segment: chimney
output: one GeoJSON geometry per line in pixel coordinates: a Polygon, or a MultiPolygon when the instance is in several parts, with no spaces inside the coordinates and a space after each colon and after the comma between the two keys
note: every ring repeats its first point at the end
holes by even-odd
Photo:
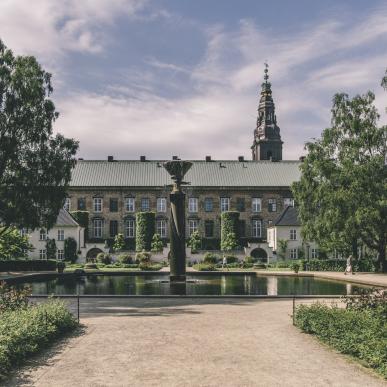
{"type": "Polygon", "coordinates": [[[211,162],[212,160],[211,161],[211,156],[206,156],[205,159],[206,162],[211,162]]]}
{"type": "Polygon", "coordinates": [[[238,161],[240,162],[244,162],[244,156],[238,156],[238,161]]]}
{"type": "Polygon", "coordinates": [[[114,157],[111,155],[107,157],[108,162],[113,162],[114,161],[114,157]]]}
{"type": "Polygon", "coordinates": [[[172,160],[179,160],[178,156],[174,155],[176,156],[172,156],[172,160]]]}
{"type": "Polygon", "coordinates": [[[146,157],[147,156],[144,155],[140,156],[140,160],[141,162],[145,162],[146,161],[146,157]]]}

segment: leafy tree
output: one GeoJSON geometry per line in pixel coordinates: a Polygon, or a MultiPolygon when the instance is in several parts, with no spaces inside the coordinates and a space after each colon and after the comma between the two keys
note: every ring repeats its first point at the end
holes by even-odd
{"type": "Polygon", "coordinates": [[[47,259],[56,259],[57,248],[56,244],[55,239],[47,239],[46,244],[46,253],[47,259]]]}
{"type": "Polygon", "coordinates": [[[288,241],[283,239],[279,239],[277,243],[278,243],[278,254],[281,259],[285,260],[286,258],[286,254],[288,245],[288,241]]]}
{"type": "Polygon", "coordinates": [[[72,139],[68,139],[59,134],[53,136],[53,123],[58,116],[54,104],[49,97],[53,90],[51,83],[51,75],[43,70],[35,58],[31,56],[16,56],[0,41],[0,219],[5,227],[0,231],[5,233],[10,226],[24,227],[35,229],[41,226],[49,228],[54,224],[59,210],[63,205],[68,185],[71,178],[71,171],[75,164],[75,155],[79,144],[72,139]]]}
{"type": "Polygon", "coordinates": [[[230,232],[226,234],[225,233],[224,237],[221,242],[221,247],[222,251],[226,252],[234,250],[238,247],[238,243],[237,240],[236,235],[234,232],[230,232]]]}
{"type": "Polygon", "coordinates": [[[75,239],[71,237],[69,237],[65,239],[64,244],[64,259],[73,263],[75,263],[77,259],[77,243],[75,239]]]}
{"type": "Polygon", "coordinates": [[[153,235],[151,246],[151,251],[154,252],[162,252],[164,247],[164,244],[159,234],[157,233],[153,235]]]}
{"type": "Polygon", "coordinates": [[[123,234],[120,233],[116,235],[114,239],[113,249],[116,253],[117,252],[121,251],[125,249],[125,240],[123,234]]]}
{"type": "Polygon", "coordinates": [[[198,231],[194,231],[190,237],[188,241],[188,245],[193,253],[198,251],[201,247],[201,239],[200,235],[198,231]]]}
{"type": "Polygon", "coordinates": [[[32,251],[32,245],[29,243],[28,236],[22,236],[19,231],[19,230],[13,227],[7,228],[7,230],[3,231],[4,227],[0,229],[0,260],[8,260],[24,258],[26,255],[27,251],[32,251]]]}
{"type": "Polygon", "coordinates": [[[377,127],[379,116],[373,103],[375,98],[371,91],[366,94],[351,99],[345,94],[338,94],[334,96],[332,112],[332,127],[324,130],[320,138],[306,145],[308,154],[301,166],[302,175],[300,181],[295,183],[292,187],[299,208],[303,237],[308,240],[316,240],[322,248],[331,251],[335,249],[340,252],[357,256],[357,247],[359,242],[363,242],[370,248],[378,252],[380,269],[386,272],[387,212],[387,169],[385,164],[386,154],[387,127],[377,127]]]}

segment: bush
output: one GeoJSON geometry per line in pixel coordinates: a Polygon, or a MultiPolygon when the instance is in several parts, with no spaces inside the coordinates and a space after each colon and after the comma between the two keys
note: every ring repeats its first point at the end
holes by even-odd
{"type": "Polygon", "coordinates": [[[298,272],[300,268],[300,264],[296,261],[295,261],[291,263],[291,268],[295,273],[299,273],[298,272]]]}
{"type": "Polygon", "coordinates": [[[57,248],[56,244],[55,239],[47,239],[46,244],[46,253],[47,259],[51,259],[54,260],[56,259],[57,252],[57,248]]]}
{"type": "Polygon", "coordinates": [[[226,255],[227,264],[231,264],[236,263],[238,262],[238,258],[236,256],[232,255],[226,255]]]}
{"type": "Polygon", "coordinates": [[[98,267],[96,263],[89,262],[84,265],[84,269],[98,269],[98,267]]]}
{"type": "Polygon", "coordinates": [[[159,234],[158,235],[157,233],[153,235],[152,240],[151,247],[151,251],[156,253],[158,252],[162,252],[164,247],[164,244],[159,234]]]}
{"type": "Polygon", "coordinates": [[[196,232],[193,232],[188,241],[188,245],[191,249],[192,254],[193,253],[196,253],[201,247],[201,239],[200,235],[198,231],[194,231],[196,232]]]}
{"type": "Polygon", "coordinates": [[[2,312],[0,320],[0,378],[9,372],[11,368],[18,365],[28,357],[51,344],[53,340],[72,330],[77,326],[77,322],[67,308],[63,301],[55,300],[49,300],[48,302],[39,304],[2,312]]]}
{"type": "Polygon", "coordinates": [[[107,253],[102,253],[102,252],[98,254],[96,258],[97,258],[97,262],[107,265],[107,264],[111,264],[112,262],[111,256],[107,253]]]}
{"type": "Polygon", "coordinates": [[[251,264],[255,261],[254,260],[251,256],[246,256],[244,259],[244,263],[251,264]]]}
{"type": "Polygon", "coordinates": [[[113,250],[117,252],[120,251],[122,251],[125,247],[125,240],[123,234],[120,233],[116,235],[114,239],[113,250]]]}
{"type": "Polygon", "coordinates": [[[275,263],[275,267],[278,268],[290,268],[290,266],[292,262],[293,261],[279,261],[275,263]]]}
{"type": "Polygon", "coordinates": [[[155,212],[138,212],[136,215],[136,251],[151,251],[151,246],[152,238],[155,232],[155,212]]]}
{"type": "Polygon", "coordinates": [[[132,264],[133,262],[132,256],[128,254],[120,254],[118,257],[118,261],[122,264],[132,264]]]}
{"type": "Polygon", "coordinates": [[[355,357],[368,366],[374,369],[387,379],[387,320],[382,307],[378,307],[373,310],[369,308],[365,308],[355,309],[351,308],[343,309],[336,306],[329,307],[319,303],[315,303],[310,306],[302,305],[296,308],[295,317],[295,324],[306,333],[314,334],[321,340],[341,352],[355,357]]]}
{"type": "Polygon", "coordinates": [[[21,260],[1,261],[0,259],[0,272],[13,271],[56,271],[56,261],[52,260],[21,260]]]}
{"type": "Polygon", "coordinates": [[[214,265],[218,262],[219,258],[218,256],[212,253],[207,252],[204,256],[203,263],[208,264],[212,264],[214,265]]]}
{"type": "Polygon", "coordinates": [[[149,271],[156,271],[160,270],[163,266],[161,264],[157,263],[149,263],[143,262],[138,265],[138,268],[139,266],[140,270],[149,271]]]}
{"type": "Polygon", "coordinates": [[[31,289],[28,287],[24,287],[17,289],[14,287],[7,286],[6,282],[0,282],[0,314],[6,311],[18,309],[22,308],[26,308],[28,305],[28,297],[31,293],[31,289]]]}
{"type": "Polygon", "coordinates": [[[136,262],[141,263],[150,263],[151,261],[151,254],[148,252],[143,251],[136,254],[136,262]]]}
{"type": "Polygon", "coordinates": [[[197,264],[193,265],[193,268],[198,271],[216,271],[216,267],[215,264],[207,263],[199,263],[201,264],[197,264]]]}
{"type": "Polygon", "coordinates": [[[65,239],[64,244],[64,259],[71,262],[71,263],[75,263],[77,259],[77,243],[75,239],[71,237],[69,237],[65,239]]]}

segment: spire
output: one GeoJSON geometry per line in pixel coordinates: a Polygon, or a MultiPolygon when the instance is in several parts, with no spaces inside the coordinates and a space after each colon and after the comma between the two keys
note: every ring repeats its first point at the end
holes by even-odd
{"type": "Polygon", "coordinates": [[[280,133],[280,128],[278,127],[275,112],[275,105],[272,96],[271,83],[268,81],[269,77],[268,70],[269,66],[266,60],[264,64],[264,81],[261,86],[260,101],[259,100],[257,123],[254,131],[253,156],[253,160],[267,160],[269,159],[282,160],[282,143],[280,133]]]}

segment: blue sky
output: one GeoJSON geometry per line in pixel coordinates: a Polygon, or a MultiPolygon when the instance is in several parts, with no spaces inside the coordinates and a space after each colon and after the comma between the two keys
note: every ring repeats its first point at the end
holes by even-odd
{"type": "Polygon", "coordinates": [[[55,130],[80,140],[79,158],[100,159],[112,154],[119,159],[136,159],[142,154],[154,159],[165,159],[175,155],[188,159],[203,159],[207,154],[219,159],[236,159],[239,154],[250,158],[264,60],[268,61],[278,120],[284,142],[284,159],[295,159],[304,153],[302,144],[320,134],[330,123],[331,98],[335,92],[344,91],[352,95],[372,89],[376,95],[376,103],[381,114],[381,124],[386,124],[387,93],[379,86],[387,64],[387,5],[386,1],[334,0],[315,1],[301,0],[284,1],[230,0],[0,0],[0,38],[18,54],[33,54],[53,76],[54,91],[53,98],[60,113],[55,130]]]}

